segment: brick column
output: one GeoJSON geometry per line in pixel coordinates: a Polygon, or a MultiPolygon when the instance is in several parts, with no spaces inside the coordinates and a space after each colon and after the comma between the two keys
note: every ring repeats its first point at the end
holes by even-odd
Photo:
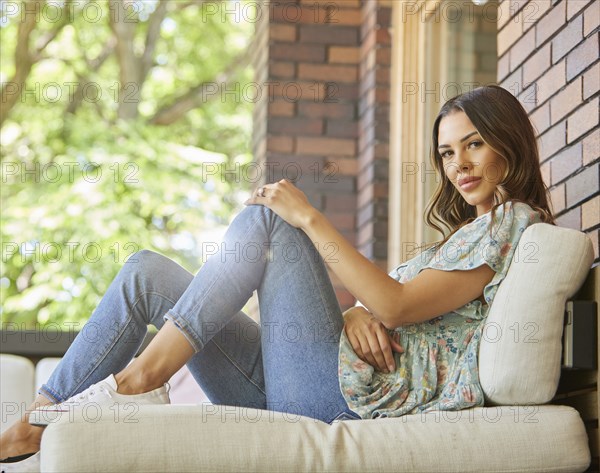
{"type": "Polygon", "coordinates": [[[359,121],[359,136],[358,143],[359,151],[357,242],[358,250],[385,270],[387,266],[388,220],[389,129],[391,60],[391,38],[389,29],[391,22],[391,7],[383,6],[377,1],[365,1],[363,5],[363,22],[361,30],[359,121]]]}
{"type": "MultiPolygon", "coordinates": [[[[325,214],[336,227],[352,244],[356,244],[356,193],[358,126],[357,120],[361,11],[361,0],[348,0],[333,2],[279,0],[263,7],[262,21],[256,25],[256,47],[260,48],[254,60],[257,81],[268,86],[271,93],[257,104],[254,115],[254,153],[256,162],[265,170],[263,182],[272,182],[284,177],[295,181],[296,185],[305,192],[313,205],[325,214]]],[[[343,309],[353,305],[354,299],[348,292],[342,289],[331,273],[339,302],[343,309]]]]}
{"type": "Polygon", "coordinates": [[[600,129],[598,116],[600,81],[599,40],[598,35],[599,17],[597,0],[531,0],[527,3],[505,0],[500,3],[498,19],[498,82],[515,94],[530,113],[531,118],[539,133],[541,148],[541,169],[546,183],[550,189],[552,201],[558,224],[587,232],[594,244],[597,263],[599,259],[600,219],[600,129]]]}

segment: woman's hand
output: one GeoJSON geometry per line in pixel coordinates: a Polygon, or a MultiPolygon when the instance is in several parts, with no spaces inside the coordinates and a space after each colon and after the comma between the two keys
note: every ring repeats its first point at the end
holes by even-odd
{"type": "Polygon", "coordinates": [[[249,205],[258,204],[263,205],[269,208],[291,225],[298,228],[304,228],[317,211],[309,202],[305,194],[289,181],[285,179],[283,179],[275,183],[266,185],[259,187],[256,191],[244,204],[249,205]]]}
{"type": "Polygon", "coordinates": [[[358,306],[351,308],[344,312],[344,316],[345,324],[344,328],[347,337],[358,357],[380,371],[385,372],[393,372],[395,369],[393,350],[401,354],[404,350],[397,341],[390,337],[385,326],[366,309],[358,306]]]}

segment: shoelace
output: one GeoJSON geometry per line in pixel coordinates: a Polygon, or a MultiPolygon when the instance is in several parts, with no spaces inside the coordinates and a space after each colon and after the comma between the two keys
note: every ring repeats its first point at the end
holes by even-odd
{"type": "Polygon", "coordinates": [[[96,388],[100,392],[105,393],[108,397],[112,398],[113,397],[109,391],[103,386],[92,385],[91,387],[81,393],[66,400],[64,403],[82,402],[87,400],[96,393],[96,388]]]}

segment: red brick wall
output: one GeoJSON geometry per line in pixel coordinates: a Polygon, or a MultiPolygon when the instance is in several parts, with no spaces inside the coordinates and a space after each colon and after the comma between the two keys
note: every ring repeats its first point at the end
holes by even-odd
{"type": "Polygon", "coordinates": [[[589,234],[594,244],[597,263],[599,259],[600,215],[600,158],[599,96],[600,82],[599,40],[600,5],[596,0],[503,0],[499,6],[498,25],[498,82],[517,96],[529,112],[533,122],[539,133],[541,148],[541,168],[545,181],[550,188],[553,206],[559,225],[584,231],[589,234]]]}
{"type": "MultiPolygon", "coordinates": [[[[336,1],[280,0],[263,6],[263,21],[257,25],[256,42],[257,52],[253,62],[261,82],[270,84],[271,94],[257,105],[255,111],[254,152],[256,161],[274,172],[265,175],[262,182],[271,182],[283,177],[295,179],[296,185],[306,193],[312,203],[325,214],[342,234],[365,255],[385,268],[387,254],[388,152],[391,45],[390,32],[391,8],[380,6],[378,1],[344,0],[336,1]]],[[[354,298],[340,286],[331,274],[342,309],[354,305],[354,298]]]]}
{"type": "MultiPolygon", "coordinates": [[[[262,83],[270,83],[271,95],[256,106],[254,117],[254,152],[256,161],[274,172],[264,174],[264,182],[273,182],[283,177],[294,180],[297,186],[305,192],[313,205],[324,213],[336,227],[352,244],[356,244],[357,175],[359,79],[360,45],[362,16],[360,0],[322,1],[279,0],[264,6],[267,19],[256,26],[256,47],[261,49],[254,61],[257,76],[262,83]]],[[[354,304],[354,298],[338,284],[332,274],[339,302],[344,309],[354,304]]]]}
{"type": "Polygon", "coordinates": [[[391,61],[391,36],[390,29],[392,8],[382,6],[376,1],[367,1],[363,7],[363,22],[361,32],[360,67],[359,127],[358,149],[359,155],[357,185],[358,183],[357,246],[362,253],[385,269],[387,268],[388,220],[389,129],[391,61]]]}

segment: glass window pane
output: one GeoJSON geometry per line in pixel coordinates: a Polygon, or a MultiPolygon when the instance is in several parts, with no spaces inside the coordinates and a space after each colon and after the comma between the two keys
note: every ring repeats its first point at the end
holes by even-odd
{"type": "MultiPolygon", "coordinates": [[[[422,136],[427,154],[423,157],[424,167],[420,174],[423,181],[423,203],[427,203],[434,193],[437,184],[429,154],[431,146],[431,133],[435,119],[443,103],[454,96],[472,89],[478,86],[495,83],[497,68],[496,42],[497,34],[497,1],[491,0],[484,5],[476,5],[467,1],[459,2],[443,2],[437,5],[437,11],[428,18],[425,27],[425,41],[424,82],[422,86],[422,101],[424,109],[424,127],[422,136]]],[[[424,225],[423,241],[435,241],[441,237],[437,232],[424,225]]]]}

